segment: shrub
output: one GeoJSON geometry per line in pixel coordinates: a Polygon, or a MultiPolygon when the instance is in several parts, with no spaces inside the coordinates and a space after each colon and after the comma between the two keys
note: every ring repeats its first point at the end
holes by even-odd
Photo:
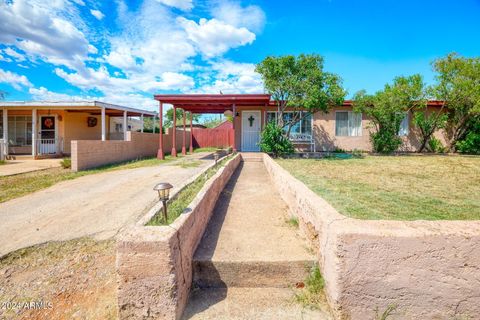
{"type": "Polygon", "coordinates": [[[458,152],[462,153],[471,154],[480,154],[480,120],[477,120],[471,127],[471,128],[467,133],[464,139],[456,143],[456,147],[458,152]]]}
{"type": "Polygon", "coordinates": [[[371,133],[371,138],[373,149],[375,152],[387,154],[395,151],[399,148],[402,143],[401,137],[398,137],[396,132],[391,130],[384,129],[380,129],[379,131],[371,133]]]}
{"type": "Polygon", "coordinates": [[[292,154],[294,151],[293,145],[289,139],[285,135],[281,128],[273,122],[269,122],[264,129],[261,134],[261,139],[259,145],[262,151],[271,154],[275,157],[277,157],[280,155],[292,154]]]}
{"type": "Polygon", "coordinates": [[[71,168],[71,159],[69,158],[63,158],[61,162],[61,166],[65,169],[67,169],[71,168]]]}
{"type": "Polygon", "coordinates": [[[445,148],[441,141],[434,137],[431,137],[428,141],[429,150],[432,152],[437,153],[443,153],[445,152],[445,148]]]}

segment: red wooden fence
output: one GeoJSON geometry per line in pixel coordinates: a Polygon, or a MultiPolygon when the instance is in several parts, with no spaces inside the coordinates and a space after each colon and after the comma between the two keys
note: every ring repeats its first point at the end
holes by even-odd
{"type": "Polygon", "coordinates": [[[232,147],[234,142],[234,129],[230,128],[221,128],[205,129],[193,128],[193,145],[195,148],[214,147],[224,148],[228,147],[232,147]]]}

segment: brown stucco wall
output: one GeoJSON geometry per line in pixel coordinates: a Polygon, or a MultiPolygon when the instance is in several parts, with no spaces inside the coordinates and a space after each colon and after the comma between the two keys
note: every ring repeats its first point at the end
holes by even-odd
{"type": "MultiPolygon", "coordinates": [[[[117,248],[116,267],[119,285],[118,290],[119,319],[179,319],[186,305],[192,282],[192,262],[194,253],[201,239],[209,220],[218,197],[221,192],[240,162],[241,156],[237,155],[222,168],[210,179],[206,183],[189,206],[188,211],[181,215],[170,226],[144,226],[162,207],[160,203],[153,208],[133,227],[124,231],[117,239],[117,248]]],[[[184,186],[195,180],[202,172],[187,182],[184,186]]]]}
{"type": "Polygon", "coordinates": [[[268,156],[264,154],[264,162],[273,182],[288,205],[291,215],[298,217],[301,229],[317,251],[317,256],[325,282],[325,291],[329,302],[337,319],[374,319],[377,307],[380,314],[390,305],[397,305],[397,311],[388,319],[433,319],[476,318],[480,313],[480,305],[477,300],[480,295],[480,221],[373,221],[352,219],[342,215],[324,200],[291,175],[268,156]]]}

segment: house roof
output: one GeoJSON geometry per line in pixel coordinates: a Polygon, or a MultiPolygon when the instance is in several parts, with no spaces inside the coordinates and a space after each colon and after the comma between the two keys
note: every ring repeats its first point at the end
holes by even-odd
{"type": "MultiPolygon", "coordinates": [[[[233,106],[269,106],[271,107],[276,106],[276,101],[271,100],[271,95],[267,94],[170,94],[168,95],[155,95],[154,99],[162,103],[166,103],[193,113],[223,113],[228,110],[233,110],[233,106]]],[[[439,107],[443,105],[443,101],[433,100],[428,101],[428,106],[435,106],[439,107]]],[[[342,106],[347,107],[351,107],[353,104],[353,100],[345,100],[342,106]]]]}
{"type": "Polygon", "coordinates": [[[105,108],[107,115],[114,116],[123,116],[123,111],[127,111],[128,116],[138,116],[143,115],[147,117],[153,117],[157,115],[156,112],[144,110],[97,101],[2,101],[0,104],[0,108],[5,107],[19,109],[30,109],[34,108],[41,109],[66,109],[74,112],[85,111],[89,111],[93,114],[100,114],[101,108],[105,108]]]}

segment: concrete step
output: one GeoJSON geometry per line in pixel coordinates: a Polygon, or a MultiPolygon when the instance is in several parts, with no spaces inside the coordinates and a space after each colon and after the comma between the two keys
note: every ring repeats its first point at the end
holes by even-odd
{"type": "Polygon", "coordinates": [[[201,288],[247,287],[252,288],[284,288],[295,287],[296,284],[305,280],[314,264],[314,260],[301,260],[294,261],[290,260],[280,261],[225,261],[193,260],[193,281],[195,285],[201,288]]]}
{"type": "Polygon", "coordinates": [[[262,162],[263,160],[263,154],[258,152],[243,152],[241,153],[242,157],[242,161],[245,162],[262,162]]]}
{"type": "Polygon", "coordinates": [[[328,312],[322,309],[318,310],[313,310],[294,302],[294,296],[295,292],[291,289],[279,288],[227,288],[201,289],[197,288],[192,290],[189,303],[183,315],[183,319],[200,319],[204,320],[213,319],[223,320],[230,319],[249,319],[272,320],[303,319],[328,320],[332,319],[328,312]]]}

